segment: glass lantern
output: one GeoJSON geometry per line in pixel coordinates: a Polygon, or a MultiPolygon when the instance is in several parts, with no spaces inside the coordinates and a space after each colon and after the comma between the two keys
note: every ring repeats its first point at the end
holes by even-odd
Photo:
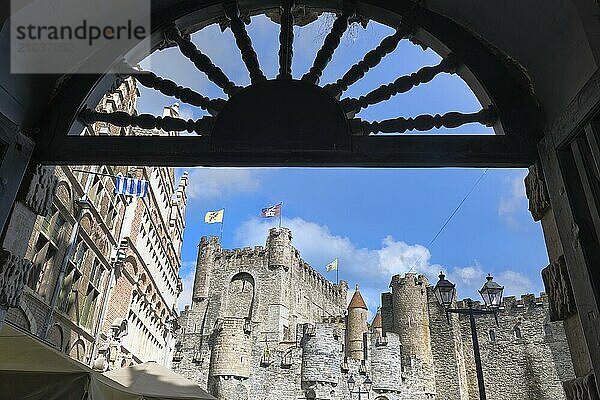
{"type": "Polygon", "coordinates": [[[434,289],[434,293],[439,303],[444,307],[449,307],[452,303],[455,297],[456,291],[455,285],[449,281],[445,279],[445,275],[440,271],[439,280],[434,289]]]}
{"type": "Polygon", "coordinates": [[[479,292],[481,295],[486,306],[489,307],[499,307],[502,301],[504,287],[493,281],[493,277],[491,275],[487,275],[485,283],[479,292]]]}

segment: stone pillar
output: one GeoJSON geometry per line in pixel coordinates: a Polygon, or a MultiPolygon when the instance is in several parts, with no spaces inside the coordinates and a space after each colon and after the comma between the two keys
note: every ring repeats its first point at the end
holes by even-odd
{"type": "Polygon", "coordinates": [[[567,399],[599,399],[594,377],[592,360],[589,349],[590,324],[589,317],[599,318],[589,307],[594,296],[592,290],[581,294],[580,299],[586,298],[586,309],[583,314],[577,308],[578,303],[571,284],[573,275],[581,280],[580,271],[587,266],[576,261],[581,257],[579,243],[571,241],[563,246],[565,238],[572,235],[576,226],[565,191],[565,187],[556,152],[553,146],[541,146],[542,162],[538,161],[529,168],[529,173],[525,179],[526,194],[529,200],[529,209],[535,221],[541,221],[550,263],[542,272],[545,289],[548,296],[551,321],[563,321],[575,374],[577,378],[563,383],[567,399]],[[553,181],[549,187],[545,179],[549,175],[553,181]],[[568,267],[568,258],[572,259],[572,264],[568,267]]]}

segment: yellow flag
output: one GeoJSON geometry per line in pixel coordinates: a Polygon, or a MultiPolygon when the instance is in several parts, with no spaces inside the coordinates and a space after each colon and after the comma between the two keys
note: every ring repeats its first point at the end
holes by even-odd
{"type": "Polygon", "coordinates": [[[326,270],[327,272],[331,271],[335,271],[338,270],[338,259],[336,258],[335,260],[330,263],[326,266],[326,270]]]}
{"type": "Polygon", "coordinates": [[[214,211],[210,211],[205,214],[205,223],[209,224],[216,223],[223,223],[224,209],[220,209],[222,210],[214,211]]]}

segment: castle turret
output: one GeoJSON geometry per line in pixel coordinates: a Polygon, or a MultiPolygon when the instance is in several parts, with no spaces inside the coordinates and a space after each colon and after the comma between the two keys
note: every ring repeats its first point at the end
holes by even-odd
{"type": "Polygon", "coordinates": [[[268,255],[268,264],[269,268],[277,268],[282,267],[288,270],[292,261],[292,254],[293,250],[292,243],[292,232],[287,228],[281,227],[283,228],[274,228],[270,229],[266,244],[268,255]]]}
{"type": "Polygon", "coordinates": [[[429,393],[434,392],[434,373],[429,324],[427,293],[428,279],[423,275],[418,275],[414,273],[407,273],[404,277],[393,275],[391,282],[395,332],[399,335],[402,346],[402,362],[408,368],[424,383],[424,392],[429,393]]]}
{"type": "Polygon", "coordinates": [[[221,251],[221,246],[218,237],[202,237],[198,247],[198,253],[192,299],[195,302],[206,299],[209,295],[210,279],[211,271],[213,267],[216,254],[221,251]]]}
{"type": "Polygon", "coordinates": [[[302,370],[301,374],[303,385],[307,387],[311,387],[316,383],[323,385],[329,384],[336,385],[340,379],[339,356],[338,352],[340,347],[341,333],[334,326],[318,323],[314,325],[310,324],[305,324],[301,343],[303,351],[302,354],[302,370]]]}
{"type": "Polygon", "coordinates": [[[375,337],[382,337],[383,335],[383,329],[381,313],[381,309],[379,307],[373,320],[371,326],[373,334],[374,332],[375,337]]]}
{"type": "Polygon", "coordinates": [[[364,360],[366,347],[365,340],[365,334],[368,333],[368,325],[367,323],[368,309],[364,300],[360,292],[357,283],[354,294],[348,306],[346,338],[346,353],[347,357],[360,360],[364,360]]]}
{"type": "Polygon", "coordinates": [[[210,387],[212,394],[220,400],[237,400],[243,398],[248,398],[248,390],[243,383],[250,375],[252,346],[251,339],[251,326],[245,318],[226,317],[217,319],[213,331],[214,341],[210,364],[210,387]]]}

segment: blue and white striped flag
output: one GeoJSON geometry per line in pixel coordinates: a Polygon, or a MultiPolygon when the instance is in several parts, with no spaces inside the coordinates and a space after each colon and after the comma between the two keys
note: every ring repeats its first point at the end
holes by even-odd
{"type": "Polygon", "coordinates": [[[131,178],[120,176],[116,176],[116,182],[115,193],[120,194],[141,198],[145,197],[148,191],[149,182],[145,180],[135,178],[131,178]]]}

